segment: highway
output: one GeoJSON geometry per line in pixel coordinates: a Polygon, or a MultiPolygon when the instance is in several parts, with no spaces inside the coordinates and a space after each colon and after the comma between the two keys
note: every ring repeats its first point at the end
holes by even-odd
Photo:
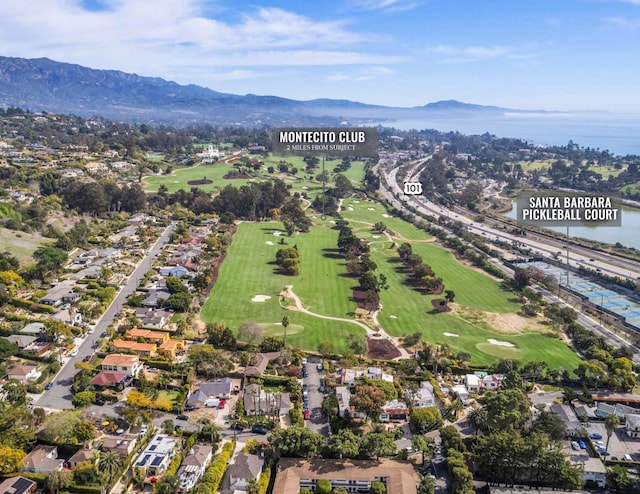
{"type": "MultiPolygon", "coordinates": [[[[379,192],[395,208],[410,213],[406,208],[396,197],[406,197],[417,210],[430,215],[441,216],[463,223],[473,232],[487,237],[487,239],[498,238],[512,242],[517,242],[532,249],[532,253],[548,257],[558,252],[558,248],[542,242],[506,233],[483,224],[475,222],[467,217],[441,207],[430,202],[424,203],[413,196],[405,196],[403,191],[397,184],[396,179],[397,167],[387,172],[383,172],[390,190],[386,188],[381,180],[379,192]]],[[[579,254],[569,248],[569,261],[575,268],[579,264],[592,267],[624,278],[629,277],[636,279],[640,276],[640,265],[627,261],[624,270],[618,266],[609,264],[610,259],[617,261],[621,260],[599,252],[595,253],[579,254]]],[[[594,331],[604,337],[608,343],[615,347],[627,346],[633,351],[633,361],[640,364],[640,349],[599,324],[590,317],[577,310],[578,317],[577,322],[586,328],[594,331]]],[[[562,307],[571,307],[556,296],[539,286],[533,284],[533,288],[540,292],[546,301],[558,303],[562,307]]],[[[492,258],[491,262],[512,277],[514,273],[497,259],[492,258]]],[[[374,166],[374,172],[379,172],[383,163],[374,166]]],[[[563,260],[567,259],[567,254],[564,250],[561,256],[563,260]]]]}
{"type": "MultiPolygon", "coordinates": [[[[381,186],[380,190],[383,196],[398,208],[402,208],[401,203],[393,197],[393,194],[406,198],[418,211],[438,217],[443,216],[451,220],[457,221],[465,225],[469,231],[484,236],[489,240],[501,239],[512,243],[516,242],[523,246],[531,249],[533,255],[550,256],[559,255],[559,259],[566,262],[567,258],[566,244],[554,239],[544,238],[544,240],[535,239],[510,234],[482,223],[478,223],[463,215],[431,202],[423,203],[417,196],[405,196],[403,191],[396,182],[397,167],[385,174],[390,191],[381,186]]],[[[592,251],[582,247],[570,246],[568,250],[568,260],[570,265],[576,268],[580,265],[625,279],[629,278],[635,280],[640,279],[640,265],[635,262],[623,259],[598,251],[592,251]]]]}
{"type": "Polygon", "coordinates": [[[167,227],[137,266],[128,279],[118,292],[110,305],[96,323],[95,329],[91,334],[87,334],[79,348],[76,356],[68,358],[54,380],[54,385],[51,390],[46,390],[35,400],[34,405],[45,409],[56,410],[70,409],[74,408],[71,402],[72,396],[70,389],[76,372],[75,363],[80,362],[87,356],[92,354],[96,351],[94,347],[108,327],[113,324],[115,314],[121,310],[126,301],[127,297],[134,293],[140,281],[152,265],[154,259],[162,250],[164,246],[168,241],[175,227],[173,223],[167,227]]]}

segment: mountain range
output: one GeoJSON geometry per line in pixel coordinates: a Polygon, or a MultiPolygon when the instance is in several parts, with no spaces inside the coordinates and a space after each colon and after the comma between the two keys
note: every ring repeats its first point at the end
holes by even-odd
{"type": "Polygon", "coordinates": [[[503,115],[507,112],[529,112],[496,107],[468,104],[453,100],[441,101],[417,107],[405,108],[365,104],[348,100],[318,99],[302,101],[273,96],[239,95],[224,93],[196,85],[182,85],[160,78],[146,77],[114,70],[97,70],[74,64],[57,62],[47,58],[29,59],[0,56],[0,107],[14,106],[37,112],[44,111],[88,117],[100,116],[118,121],[141,123],[186,125],[199,123],[253,125],[336,125],[346,121],[350,124],[381,122],[392,124],[395,119],[464,118],[482,115],[486,117],[503,115]]]}

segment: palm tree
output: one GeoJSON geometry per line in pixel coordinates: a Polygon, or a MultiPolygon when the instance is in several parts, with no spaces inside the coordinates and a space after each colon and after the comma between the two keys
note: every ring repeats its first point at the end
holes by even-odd
{"type": "Polygon", "coordinates": [[[114,451],[106,451],[100,455],[99,460],[97,466],[98,470],[106,475],[108,485],[112,482],[114,478],[120,471],[123,465],[122,456],[118,453],[114,451]]]}
{"type": "Polygon", "coordinates": [[[287,329],[290,323],[288,316],[284,315],[281,321],[281,323],[284,329],[284,336],[283,340],[284,344],[284,347],[286,347],[286,343],[287,329]]]}
{"type": "Polygon", "coordinates": [[[608,450],[609,443],[610,439],[613,434],[615,430],[620,424],[620,419],[615,413],[611,413],[606,417],[605,422],[605,426],[607,434],[607,438],[606,449],[608,450]]]}
{"type": "Polygon", "coordinates": [[[473,426],[475,431],[475,435],[477,435],[479,431],[485,432],[487,429],[487,421],[488,417],[487,412],[485,408],[478,408],[471,411],[468,415],[468,419],[469,423],[473,426]]]}
{"type": "Polygon", "coordinates": [[[452,413],[455,417],[453,421],[457,420],[459,412],[464,409],[464,406],[460,398],[455,398],[451,403],[447,411],[447,415],[450,416],[452,413]]]}

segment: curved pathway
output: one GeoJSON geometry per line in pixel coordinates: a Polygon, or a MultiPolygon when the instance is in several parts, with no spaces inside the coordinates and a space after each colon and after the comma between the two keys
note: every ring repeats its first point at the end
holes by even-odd
{"type": "Polygon", "coordinates": [[[413,356],[397,342],[397,339],[393,338],[387,334],[382,326],[377,322],[377,315],[378,311],[375,312],[372,318],[377,329],[374,330],[362,322],[350,319],[336,317],[323,315],[312,312],[305,308],[304,307],[301,300],[298,295],[293,292],[293,285],[286,285],[284,291],[279,295],[292,299],[295,304],[295,309],[311,316],[324,319],[350,323],[358,325],[365,330],[369,338],[380,339],[386,339],[392,342],[401,354],[401,356],[394,359],[410,358],[413,356]]]}

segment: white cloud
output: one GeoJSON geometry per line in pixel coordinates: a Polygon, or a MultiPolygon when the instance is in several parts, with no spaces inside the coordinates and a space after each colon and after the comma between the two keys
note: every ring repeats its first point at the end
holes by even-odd
{"type": "MultiPolygon", "coordinates": [[[[372,53],[369,44],[381,36],[352,30],[347,20],[320,21],[278,8],[264,7],[238,12],[225,11],[222,6],[214,16],[205,14],[205,6],[211,12],[211,3],[200,0],[153,0],[152,4],[135,0],[110,0],[106,9],[89,11],[82,7],[82,0],[5,0],[0,18],[0,44],[3,48],[3,55],[26,57],[43,57],[105,69],[115,69],[147,75],[171,77],[180,82],[195,82],[250,77],[248,70],[215,73],[215,67],[233,67],[307,65],[391,64],[403,61],[404,57],[372,53]]],[[[393,0],[385,0],[390,4],[398,3],[393,0]]]]}
{"type": "Polygon", "coordinates": [[[414,9],[421,4],[421,2],[409,0],[352,0],[349,6],[351,9],[372,10],[381,10],[389,12],[400,12],[414,9]]]}
{"type": "MultiPolygon", "coordinates": [[[[633,31],[640,29],[640,18],[636,18],[632,19],[631,18],[613,17],[609,17],[604,19],[604,21],[610,24],[620,28],[628,30],[633,31]]],[[[636,3],[640,4],[640,0],[636,3]]]]}
{"type": "Polygon", "coordinates": [[[347,74],[340,72],[334,73],[328,76],[326,80],[339,82],[342,81],[365,81],[377,79],[389,75],[394,74],[394,71],[385,66],[373,66],[360,69],[353,73],[347,74]]]}
{"type": "Polygon", "coordinates": [[[509,46],[496,45],[459,47],[443,44],[427,48],[427,51],[443,57],[439,62],[446,63],[465,63],[482,61],[501,58],[513,60],[520,60],[534,58],[538,55],[526,50],[509,46]]]}

